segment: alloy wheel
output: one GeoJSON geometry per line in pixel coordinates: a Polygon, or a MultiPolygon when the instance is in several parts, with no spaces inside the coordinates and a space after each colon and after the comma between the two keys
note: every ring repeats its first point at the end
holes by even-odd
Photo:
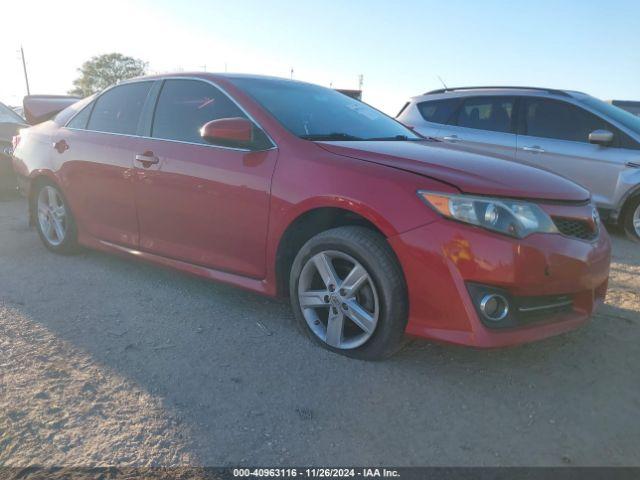
{"type": "Polygon", "coordinates": [[[633,216],[632,223],[634,229],[637,236],[640,237],[640,203],[636,208],[636,209],[633,216]]]}
{"type": "Polygon", "coordinates": [[[41,232],[48,243],[53,246],[59,246],[64,242],[68,225],[66,208],[63,200],[59,192],[53,186],[45,186],[40,191],[38,195],[37,206],[37,216],[41,232]]]}
{"type": "Polygon", "coordinates": [[[322,341],[336,349],[353,349],[362,345],[374,334],[380,313],[380,304],[376,287],[370,275],[361,263],[346,253],[337,251],[323,251],[316,254],[307,261],[302,269],[298,285],[298,300],[305,320],[312,332],[322,341]]]}

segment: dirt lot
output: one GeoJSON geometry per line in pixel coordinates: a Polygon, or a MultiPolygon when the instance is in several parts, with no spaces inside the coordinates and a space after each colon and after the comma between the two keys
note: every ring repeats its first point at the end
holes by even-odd
{"type": "Polygon", "coordinates": [[[339,464],[372,465],[640,465],[640,247],[614,233],[614,259],[608,302],[588,326],[569,334],[531,345],[499,351],[482,351],[418,342],[385,363],[357,362],[320,350],[295,331],[287,304],[158,268],[94,252],[68,257],[49,254],[26,224],[22,200],[0,202],[0,465],[136,465],[339,464]]]}

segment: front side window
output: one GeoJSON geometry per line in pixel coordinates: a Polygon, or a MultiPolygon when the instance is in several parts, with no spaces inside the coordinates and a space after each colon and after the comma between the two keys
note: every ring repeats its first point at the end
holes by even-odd
{"type": "Polygon", "coordinates": [[[226,118],[246,118],[245,114],[223,93],[211,84],[196,80],[166,80],[163,86],[156,107],[151,136],[157,138],[202,144],[208,144],[200,135],[200,128],[210,121],[226,118]]]}
{"type": "Polygon", "coordinates": [[[329,88],[295,81],[264,78],[260,79],[239,77],[231,79],[234,84],[254,99],[289,131],[296,136],[308,140],[417,140],[421,138],[400,123],[368,105],[329,88]]]}
{"type": "Polygon", "coordinates": [[[640,136],[640,117],[609,103],[604,102],[596,98],[588,96],[585,96],[582,100],[582,102],[592,109],[618,122],[636,134],[640,136]]]}
{"type": "Polygon", "coordinates": [[[424,120],[429,122],[441,124],[447,124],[452,117],[460,101],[458,98],[452,98],[451,99],[437,100],[421,102],[417,106],[420,113],[424,120]]]}
{"type": "Polygon", "coordinates": [[[512,133],[512,116],[514,109],[515,98],[511,97],[487,96],[489,97],[465,98],[461,107],[458,112],[455,124],[462,127],[490,131],[508,133],[512,133]]]}
{"type": "Polygon", "coordinates": [[[98,98],[91,114],[87,128],[94,131],[133,135],[137,133],[138,123],[143,107],[152,84],[152,82],[141,82],[129,84],[121,85],[111,89],[106,92],[98,98]]]}
{"type": "Polygon", "coordinates": [[[524,134],[530,136],[588,143],[589,133],[599,129],[610,129],[607,122],[585,110],[569,103],[557,100],[531,97],[524,100],[524,134]]]}

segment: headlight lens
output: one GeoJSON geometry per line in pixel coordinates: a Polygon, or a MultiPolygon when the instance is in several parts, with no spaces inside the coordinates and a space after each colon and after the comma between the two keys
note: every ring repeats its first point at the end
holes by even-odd
{"type": "Polygon", "coordinates": [[[502,199],[451,194],[446,194],[419,190],[418,195],[429,205],[441,214],[446,217],[518,238],[523,238],[533,233],[539,232],[544,233],[556,233],[557,229],[548,214],[535,204],[507,199],[502,199]]]}

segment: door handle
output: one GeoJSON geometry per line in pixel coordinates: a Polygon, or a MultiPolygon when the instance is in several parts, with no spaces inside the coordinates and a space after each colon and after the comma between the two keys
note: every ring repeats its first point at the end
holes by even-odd
{"type": "Polygon", "coordinates": [[[521,150],[534,153],[545,153],[545,150],[542,148],[538,146],[525,146],[521,148],[523,149],[521,150]]]}
{"type": "Polygon", "coordinates": [[[135,156],[135,160],[140,163],[141,163],[144,168],[148,168],[152,165],[159,163],[159,158],[155,156],[152,152],[148,151],[142,154],[138,154],[135,156]]]}
{"type": "Polygon", "coordinates": [[[60,154],[64,153],[66,151],[70,148],[67,142],[63,139],[53,143],[53,148],[60,154]]]}
{"type": "Polygon", "coordinates": [[[444,141],[453,142],[455,143],[456,142],[461,140],[458,136],[454,134],[455,135],[444,136],[443,139],[444,141]]]}

